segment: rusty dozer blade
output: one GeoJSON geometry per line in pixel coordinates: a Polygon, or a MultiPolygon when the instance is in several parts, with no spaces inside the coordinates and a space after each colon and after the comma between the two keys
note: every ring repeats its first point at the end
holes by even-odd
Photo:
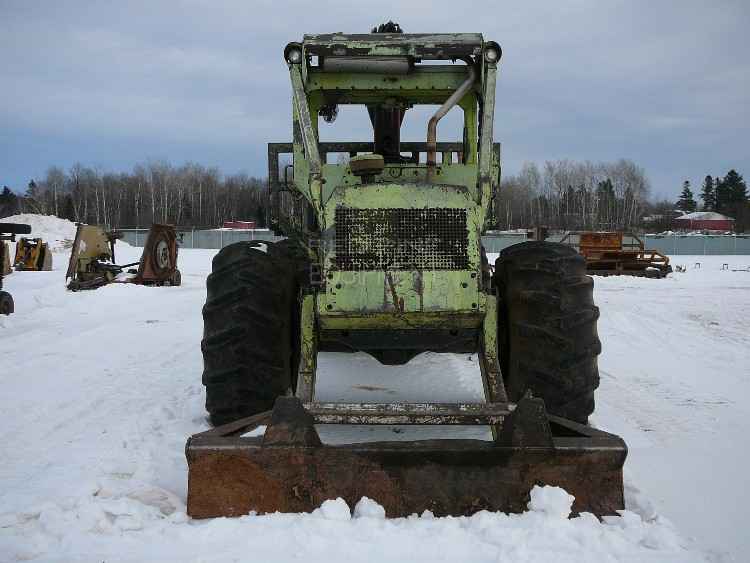
{"type": "Polygon", "coordinates": [[[187,513],[194,518],[244,515],[250,512],[309,512],[328,499],[343,498],[351,507],[364,495],[382,504],[388,517],[400,517],[429,510],[436,515],[469,515],[480,510],[524,512],[533,487],[538,484],[561,486],[576,498],[572,510],[606,516],[624,508],[622,468],[628,451],[623,440],[617,436],[547,414],[542,400],[526,396],[513,408],[503,404],[469,405],[390,405],[390,412],[379,412],[378,406],[346,405],[338,409],[332,404],[304,404],[296,397],[280,397],[272,410],[194,435],[187,441],[186,454],[189,469],[187,513]],[[315,423],[377,423],[379,417],[388,424],[432,423],[493,424],[495,440],[451,439],[323,445],[315,428],[315,423]],[[242,436],[262,425],[268,425],[263,437],[242,436]]]}

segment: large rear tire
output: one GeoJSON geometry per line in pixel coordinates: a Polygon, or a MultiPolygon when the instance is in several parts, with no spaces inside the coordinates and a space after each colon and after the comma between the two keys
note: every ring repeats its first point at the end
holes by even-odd
{"type": "Polygon", "coordinates": [[[297,345],[299,328],[298,295],[299,285],[298,266],[290,250],[290,243],[283,241],[278,243],[262,242],[240,242],[225,247],[213,258],[212,271],[207,280],[207,300],[203,309],[204,333],[202,348],[204,362],[203,383],[206,388],[206,408],[214,425],[219,425],[271,409],[276,398],[294,389],[296,382],[297,345]]]}
{"type": "Polygon", "coordinates": [[[499,340],[501,368],[510,401],[517,402],[527,390],[544,400],[548,412],[585,424],[594,409],[594,392],[599,384],[597,357],[601,350],[597,329],[599,310],[593,302],[593,279],[586,275],[586,260],[571,247],[556,243],[534,241],[514,245],[502,251],[496,262],[494,275],[499,299],[499,340]]]}

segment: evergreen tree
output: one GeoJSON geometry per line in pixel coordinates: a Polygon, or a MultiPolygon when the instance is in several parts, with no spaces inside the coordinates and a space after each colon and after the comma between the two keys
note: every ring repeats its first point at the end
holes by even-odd
{"type": "Polygon", "coordinates": [[[694,199],[692,190],[690,188],[690,183],[687,179],[683,184],[683,189],[681,193],[680,198],[677,203],[677,207],[683,211],[687,213],[695,211],[697,204],[694,199]]]}
{"type": "Polygon", "coordinates": [[[17,214],[19,210],[18,196],[5,185],[0,195],[0,217],[5,217],[17,214]]]}
{"type": "Polygon", "coordinates": [[[715,197],[716,203],[715,210],[724,213],[736,213],[738,209],[743,209],[748,200],[747,186],[742,176],[732,168],[723,179],[717,178],[716,182],[715,197]]]}
{"type": "Polygon", "coordinates": [[[33,179],[29,181],[26,194],[26,197],[31,198],[36,198],[39,194],[39,190],[37,185],[35,181],[33,179]]]}
{"type": "Polygon", "coordinates": [[[729,204],[729,200],[727,192],[727,188],[724,183],[723,179],[717,176],[715,180],[715,203],[714,210],[718,212],[725,212],[729,204]]]}
{"type": "Polygon", "coordinates": [[[728,203],[733,204],[743,204],[748,201],[747,186],[742,176],[733,169],[728,172],[728,173],[723,182],[725,189],[728,203]]]}
{"type": "Polygon", "coordinates": [[[711,175],[707,175],[704,180],[700,197],[703,201],[703,210],[708,211],[713,211],[716,206],[716,202],[714,181],[711,175]]]}

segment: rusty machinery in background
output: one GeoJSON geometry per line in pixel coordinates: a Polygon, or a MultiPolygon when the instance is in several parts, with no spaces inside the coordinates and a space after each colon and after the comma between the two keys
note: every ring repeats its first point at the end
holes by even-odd
{"type": "Polygon", "coordinates": [[[123,236],[116,231],[106,231],[101,226],[79,224],[72,248],[66,279],[68,289],[73,290],[94,289],[110,283],[132,283],[144,285],[169,285],[176,286],[181,284],[181,275],[177,267],[178,250],[175,229],[172,225],[154,224],[150,228],[140,261],[119,266],[115,260],[115,241],[123,236]],[[135,275],[122,279],[118,277],[124,272],[135,275]]]}
{"type": "Polygon", "coordinates": [[[47,244],[40,238],[29,238],[21,237],[16,244],[16,251],[13,266],[17,271],[52,271],[52,254],[47,244]]]}
{"type": "Polygon", "coordinates": [[[613,232],[582,231],[578,232],[567,232],[560,242],[566,244],[577,247],[580,254],[586,258],[588,274],[605,276],[612,275],[621,275],[642,276],[656,278],[663,278],[673,271],[668,257],[656,250],[647,250],[642,239],[633,233],[619,231],[613,232]]]}
{"type": "Polygon", "coordinates": [[[7,292],[3,290],[3,278],[10,268],[6,269],[6,259],[9,263],[9,251],[6,241],[15,241],[15,236],[19,234],[28,234],[32,231],[29,224],[9,223],[0,223],[0,250],[3,256],[1,256],[2,262],[0,269],[0,314],[8,315],[14,312],[14,302],[11,295],[7,292]]]}
{"type": "Polygon", "coordinates": [[[9,245],[4,240],[0,240],[0,276],[9,274],[13,271],[11,262],[10,258],[10,254],[9,245]]]}

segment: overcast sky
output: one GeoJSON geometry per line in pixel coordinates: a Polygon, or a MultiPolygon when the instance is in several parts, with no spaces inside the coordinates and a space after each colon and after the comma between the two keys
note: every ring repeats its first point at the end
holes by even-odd
{"type": "Polygon", "coordinates": [[[596,161],[629,158],[645,168],[656,196],[676,198],[684,178],[699,184],[705,174],[724,175],[731,167],[750,177],[750,3],[746,0],[693,1],[561,0],[547,2],[395,1],[364,2],[329,0],[315,2],[186,0],[178,2],[0,0],[0,183],[23,190],[30,177],[41,178],[50,164],[69,168],[76,161],[108,171],[130,170],[135,163],[155,159],[216,165],[225,173],[245,172],[265,176],[265,142],[291,139],[289,76],[282,58],[283,46],[309,32],[366,32],[374,24],[393,18],[408,32],[480,32],[503,46],[496,113],[496,139],[503,143],[504,173],[516,173],[524,162],[569,158],[596,161]]]}

